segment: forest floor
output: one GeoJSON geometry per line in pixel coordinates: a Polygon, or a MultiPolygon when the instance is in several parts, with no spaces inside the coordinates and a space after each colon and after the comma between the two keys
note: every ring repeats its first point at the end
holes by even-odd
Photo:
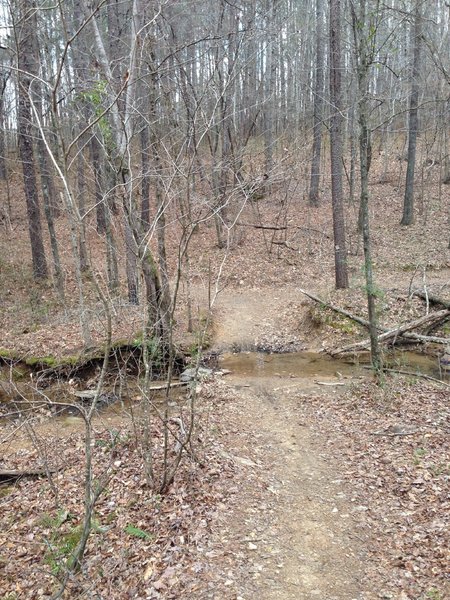
{"type": "MultiPolygon", "coordinates": [[[[97,505],[94,528],[82,570],[68,586],[66,598],[116,599],[271,600],[318,598],[325,600],[442,600],[450,596],[450,440],[449,388],[441,383],[410,376],[388,375],[382,387],[375,384],[369,371],[340,363],[310,366],[303,371],[274,352],[318,351],[366,336],[359,327],[303,297],[298,288],[304,288],[358,315],[366,314],[361,249],[357,243],[355,206],[347,206],[351,290],[334,292],[330,205],[312,209],[293,192],[288,203],[272,198],[249,204],[240,216],[240,225],[231,231],[227,250],[215,247],[213,227],[202,226],[191,245],[191,296],[197,335],[205,324],[211,297],[210,350],[222,356],[231,374],[199,383],[195,458],[185,460],[167,495],[152,494],[144,479],[138,394],[124,406],[110,407],[95,417],[96,474],[112,468],[112,479],[97,505]],[[260,350],[258,370],[248,365],[246,352],[260,350]],[[283,222],[287,229],[272,231],[252,227],[283,222]]],[[[2,417],[0,469],[42,467],[43,462],[56,469],[49,479],[24,478],[0,490],[0,599],[50,598],[78,536],[83,500],[83,421],[75,416],[55,417],[43,406],[28,420],[2,417]]],[[[450,301],[450,261],[447,220],[448,188],[429,187],[416,224],[406,229],[399,226],[401,203],[395,183],[372,181],[371,196],[375,273],[379,288],[379,315],[382,325],[393,326],[425,314],[425,303],[410,293],[418,289],[450,301]]],[[[63,252],[69,293],[63,308],[50,286],[31,284],[27,235],[22,208],[14,206],[13,219],[0,239],[2,309],[0,347],[22,357],[74,355],[82,346],[69,252],[63,252]]],[[[114,339],[134,339],[142,326],[142,313],[122,300],[116,303],[114,339]]],[[[196,342],[186,334],[187,286],[182,282],[176,329],[177,340],[183,349],[196,342]]],[[[103,316],[93,297],[89,307],[94,342],[102,343],[103,316]]],[[[101,244],[92,231],[93,256],[100,261],[104,255],[101,244]]],[[[169,257],[176,253],[176,234],[167,239],[169,257]]],[[[426,353],[437,363],[438,348],[429,346],[426,353]]],[[[3,416],[11,410],[11,403],[1,402],[3,416]]],[[[58,223],[59,235],[64,238],[65,222],[58,223]]],[[[449,335],[445,327],[436,334],[449,335]]]]}

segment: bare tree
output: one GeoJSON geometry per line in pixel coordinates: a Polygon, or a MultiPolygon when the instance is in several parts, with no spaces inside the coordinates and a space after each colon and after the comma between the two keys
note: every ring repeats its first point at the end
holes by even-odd
{"type": "Polygon", "coordinates": [[[370,6],[370,10],[368,15],[366,0],[360,0],[358,12],[353,2],[351,4],[353,30],[354,34],[358,81],[358,111],[359,133],[360,163],[360,201],[361,207],[360,211],[362,228],[366,285],[372,365],[378,374],[381,369],[381,357],[378,342],[378,336],[377,319],[375,303],[376,299],[376,292],[373,277],[373,266],[371,248],[368,181],[372,155],[371,140],[371,132],[369,126],[369,72],[374,59],[376,34],[377,29],[374,15],[379,15],[379,1],[375,1],[375,6],[370,6]]]}

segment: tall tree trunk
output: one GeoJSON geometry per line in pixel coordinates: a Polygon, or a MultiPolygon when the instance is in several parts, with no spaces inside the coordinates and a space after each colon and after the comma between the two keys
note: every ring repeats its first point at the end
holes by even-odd
{"type": "MultiPolygon", "coordinates": [[[[35,119],[40,125],[35,133],[36,143],[35,151],[38,155],[41,186],[44,210],[50,241],[53,263],[54,279],[54,283],[61,300],[64,301],[64,278],[60,259],[59,248],[56,233],[54,220],[58,213],[56,198],[56,192],[52,176],[52,169],[49,162],[48,152],[45,145],[44,136],[48,141],[51,136],[43,132],[44,126],[43,87],[39,81],[34,81],[30,91],[31,101],[33,103],[35,119]]],[[[29,30],[33,37],[30,42],[34,49],[35,56],[41,59],[41,56],[37,34],[37,21],[35,16],[33,15],[34,26],[29,30]]]]}
{"type": "Polygon", "coordinates": [[[5,138],[6,120],[4,111],[5,109],[5,94],[7,82],[10,75],[10,71],[7,66],[10,60],[9,52],[7,55],[5,50],[0,48],[0,59],[3,65],[0,69],[0,180],[5,182],[6,210],[0,205],[0,218],[6,217],[7,221],[11,224],[11,202],[10,187],[7,157],[7,146],[5,138]]]}
{"type": "Polygon", "coordinates": [[[40,210],[34,158],[31,116],[32,112],[30,93],[30,87],[33,79],[32,75],[37,72],[35,49],[33,47],[33,27],[35,27],[35,8],[32,0],[19,0],[18,7],[21,18],[18,45],[19,84],[18,89],[18,136],[19,154],[22,166],[31,248],[34,279],[47,279],[48,271],[42,233],[40,210]]]}
{"type": "MultiPolygon", "coordinates": [[[[131,215],[125,208],[124,215],[125,245],[126,249],[126,272],[128,291],[128,301],[132,304],[139,305],[139,292],[137,272],[137,263],[136,242],[134,236],[133,230],[130,224],[131,215]]],[[[126,203],[127,199],[123,201],[126,203]]]]}
{"type": "Polygon", "coordinates": [[[150,177],[149,140],[149,127],[147,123],[143,121],[140,132],[140,147],[142,176],[141,187],[142,198],[141,207],[141,220],[144,228],[148,227],[150,224],[150,177]]]}
{"type": "MultiPolygon", "coordinates": [[[[276,78],[276,45],[275,38],[276,34],[275,29],[276,8],[279,0],[268,0],[267,11],[267,37],[266,56],[265,81],[264,116],[264,138],[265,160],[265,172],[270,178],[273,168],[273,158],[275,127],[275,96],[276,92],[275,88],[276,78]]],[[[270,182],[268,187],[270,188],[270,182]]]]}
{"type": "Polygon", "coordinates": [[[371,161],[371,136],[368,123],[369,107],[368,99],[369,87],[369,69],[373,59],[373,51],[368,48],[371,38],[369,31],[375,31],[370,18],[367,24],[366,5],[366,0],[359,0],[359,15],[357,15],[352,4],[352,17],[355,42],[357,70],[358,75],[359,109],[358,117],[359,123],[360,171],[360,214],[363,239],[365,274],[371,348],[371,358],[372,364],[377,374],[381,371],[381,358],[378,341],[377,317],[375,304],[376,296],[373,278],[373,265],[371,251],[368,180],[371,161]]]}
{"type": "MultiPolygon", "coordinates": [[[[4,109],[5,105],[5,92],[9,73],[5,66],[1,66],[0,69],[0,179],[4,181],[8,178],[6,159],[5,127],[4,109]]],[[[3,60],[5,54],[0,50],[0,60],[3,60]]]]}
{"type": "Polygon", "coordinates": [[[83,153],[84,143],[84,138],[80,138],[78,146],[77,163],[77,204],[80,217],[80,230],[78,236],[78,243],[80,262],[80,268],[81,272],[87,272],[89,269],[89,264],[86,243],[86,227],[84,219],[85,219],[86,209],[85,198],[86,192],[85,161],[83,153]]]}
{"type": "Polygon", "coordinates": [[[324,63],[324,59],[323,46],[324,42],[323,33],[323,0],[316,0],[316,48],[315,71],[314,96],[313,135],[313,140],[309,197],[309,203],[313,206],[318,206],[319,202],[320,168],[321,160],[323,103],[324,63]]]}
{"type": "Polygon", "coordinates": [[[104,234],[106,230],[106,222],[103,183],[103,172],[100,151],[101,147],[97,137],[93,135],[90,141],[89,147],[94,175],[95,194],[94,192],[96,212],[96,223],[97,233],[104,234]]]}
{"type": "Polygon", "coordinates": [[[40,131],[37,135],[37,149],[39,156],[40,173],[42,194],[43,198],[44,210],[48,228],[53,261],[54,277],[54,283],[57,290],[62,301],[64,301],[64,278],[60,259],[59,248],[56,233],[54,219],[54,212],[52,209],[55,205],[54,199],[55,197],[53,181],[49,171],[48,154],[40,131]]]}
{"type": "Polygon", "coordinates": [[[411,89],[409,102],[408,147],[408,158],[403,209],[403,216],[400,224],[406,226],[412,224],[414,220],[414,176],[416,156],[416,149],[418,129],[419,124],[418,119],[419,83],[419,77],[421,50],[422,25],[421,6],[423,0],[415,0],[414,15],[414,21],[412,29],[413,34],[411,44],[413,57],[412,55],[411,89]]]}
{"type": "Polygon", "coordinates": [[[119,277],[117,257],[117,250],[116,243],[112,228],[112,212],[109,203],[105,207],[105,232],[106,254],[108,281],[108,288],[112,294],[116,294],[119,289],[119,277]]]}
{"type": "Polygon", "coordinates": [[[347,256],[345,234],[345,224],[343,204],[342,161],[342,113],[341,78],[340,9],[341,9],[340,0],[329,0],[330,6],[330,99],[331,107],[330,144],[332,200],[334,241],[335,273],[336,289],[348,288],[347,256]]]}

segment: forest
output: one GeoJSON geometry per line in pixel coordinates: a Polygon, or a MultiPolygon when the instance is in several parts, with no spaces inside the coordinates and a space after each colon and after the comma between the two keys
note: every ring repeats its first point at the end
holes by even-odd
{"type": "Polygon", "coordinates": [[[0,2],[0,600],[79,598],[100,599],[285,600],[443,600],[450,595],[450,6],[449,0],[9,0],[0,2]]]}

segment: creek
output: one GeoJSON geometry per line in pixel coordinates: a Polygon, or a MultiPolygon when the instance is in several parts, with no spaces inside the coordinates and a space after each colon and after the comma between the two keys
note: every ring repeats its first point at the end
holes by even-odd
{"type": "MultiPolygon", "coordinates": [[[[310,352],[303,351],[285,354],[268,354],[255,352],[229,353],[221,355],[219,362],[220,367],[228,370],[237,375],[253,377],[292,377],[313,379],[317,377],[327,378],[332,377],[360,377],[367,376],[368,372],[367,368],[370,363],[370,357],[368,353],[360,355],[358,360],[342,359],[333,358],[324,353],[310,352]]],[[[389,368],[410,372],[412,376],[420,373],[437,379],[441,378],[438,359],[428,355],[407,351],[394,351],[384,355],[384,364],[389,368]]]]}
{"type": "MultiPolygon", "coordinates": [[[[281,379],[297,378],[305,382],[317,383],[320,379],[329,385],[335,384],[342,380],[360,379],[370,377],[369,362],[370,358],[368,354],[360,355],[358,361],[333,358],[324,353],[304,352],[273,354],[257,352],[223,353],[218,359],[218,367],[231,372],[232,376],[252,380],[260,378],[277,377],[281,379]]],[[[87,406],[90,398],[87,392],[85,401],[81,399],[76,390],[92,389],[95,378],[78,378],[75,390],[73,381],[62,378],[54,381],[46,381],[44,386],[34,380],[30,373],[13,383],[9,381],[11,374],[10,367],[3,365],[0,369],[0,418],[16,418],[21,414],[30,414],[51,404],[51,415],[58,417],[78,416],[76,403],[87,406]]],[[[105,416],[113,414],[117,416],[137,405],[143,396],[137,375],[129,374],[122,378],[110,372],[99,405],[99,411],[105,416]]],[[[390,368],[410,373],[412,377],[421,374],[438,379],[441,378],[438,359],[429,355],[405,351],[394,351],[384,356],[384,364],[390,368]]],[[[175,403],[182,402],[185,395],[184,389],[177,388],[170,390],[170,397],[175,403]]],[[[157,404],[165,399],[165,390],[152,391],[152,400],[157,404]]],[[[159,382],[152,382],[153,386],[159,382]]]]}

